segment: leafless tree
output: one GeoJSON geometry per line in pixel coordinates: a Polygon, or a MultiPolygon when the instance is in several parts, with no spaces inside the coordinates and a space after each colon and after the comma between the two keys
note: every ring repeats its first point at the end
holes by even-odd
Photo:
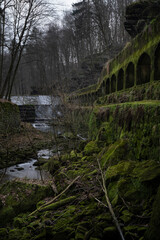
{"type": "MultiPolygon", "coordinates": [[[[3,19],[1,22],[1,32],[4,34],[1,34],[1,67],[0,71],[1,75],[1,80],[0,78],[1,85],[0,96],[1,98],[5,96],[6,99],[10,99],[11,93],[16,76],[21,59],[27,42],[31,31],[35,26],[48,16],[49,12],[48,5],[44,0],[3,0],[1,3],[1,10],[4,14],[3,19]],[[9,56],[9,65],[5,75],[3,75],[3,64],[4,54],[3,56],[4,51],[7,51],[9,56]]],[[[2,13],[1,18],[2,20],[2,13]]]]}

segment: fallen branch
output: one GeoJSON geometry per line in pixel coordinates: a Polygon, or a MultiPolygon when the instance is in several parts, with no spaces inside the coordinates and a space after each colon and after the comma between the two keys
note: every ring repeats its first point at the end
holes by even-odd
{"type": "Polygon", "coordinates": [[[115,223],[117,229],[120,235],[122,240],[126,240],[125,239],[123,235],[122,231],[117,218],[113,210],[111,203],[109,199],[107,190],[105,182],[105,178],[100,164],[100,161],[106,149],[107,148],[104,148],[99,158],[97,158],[97,161],[99,169],[101,174],[102,182],[103,190],[105,194],[105,196],[109,210],[112,216],[115,223]]]}
{"type": "Polygon", "coordinates": [[[40,211],[42,211],[40,210],[47,206],[51,204],[61,196],[75,183],[80,177],[81,176],[77,176],[63,191],[58,195],[55,197],[50,201],[44,204],[40,207],[28,215],[31,216],[36,213],[40,211]]]}
{"type": "Polygon", "coordinates": [[[99,203],[105,207],[108,208],[108,206],[101,201],[92,194],[90,195],[99,203]]]}
{"type": "Polygon", "coordinates": [[[40,207],[39,212],[44,212],[45,211],[58,209],[58,208],[63,206],[69,203],[77,198],[76,196],[71,196],[67,198],[66,198],[54,203],[48,204],[50,205],[45,206],[41,207],[43,206],[40,207]]]}

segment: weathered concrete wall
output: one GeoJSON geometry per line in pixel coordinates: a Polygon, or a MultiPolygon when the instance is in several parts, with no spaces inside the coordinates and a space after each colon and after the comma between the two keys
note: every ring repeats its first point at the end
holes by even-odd
{"type": "Polygon", "coordinates": [[[18,106],[10,102],[2,100],[0,100],[0,134],[8,134],[13,133],[18,131],[20,126],[20,115],[19,111],[18,106]]]}

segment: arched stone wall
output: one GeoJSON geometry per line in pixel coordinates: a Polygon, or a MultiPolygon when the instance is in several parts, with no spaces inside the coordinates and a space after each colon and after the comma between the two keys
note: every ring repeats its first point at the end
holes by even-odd
{"type": "Polygon", "coordinates": [[[130,62],[127,67],[126,72],[126,77],[125,82],[126,80],[125,88],[129,88],[134,86],[135,74],[135,70],[133,62],[130,62]]]}
{"type": "Polygon", "coordinates": [[[118,80],[117,87],[117,91],[122,90],[123,89],[124,81],[124,72],[122,68],[119,70],[118,77],[117,82],[118,80]]]}
{"type": "Polygon", "coordinates": [[[143,53],[140,57],[138,61],[137,68],[137,85],[140,85],[145,83],[150,82],[151,68],[151,60],[150,56],[146,53],[143,53]]]}
{"type": "Polygon", "coordinates": [[[111,93],[115,92],[116,90],[116,75],[114,73],[111,78],[111,93]]]}
{"type": "Polygon", "coordinates": [[[157,47],[155,52],[154,67],[154,80],[160,80],[160,42],[157,47]]]}
{"type": "Polygon", "coordinates": [[[107,82],[103,81],[102,86],[102,95],[105,95],[106,83],[107,82]]]}
{"type": "MultiPolygon", "coordinates": [[[[130,88],[134,86],[144,84],[156,80],[156,81],[160,80],[160,23],[159,18],[149,24],[144,31],[140,34],[130,43],[113,59],[108,61],[105,65],[103,69],[98,83],[93,86],[88,87],[85,89],[80,93],[85,94],[86,91],[88,95],[88,100],[91,104],[97,98],[120,90],[130,88]],[[98,94],[95,94],[96,90],[98,94]]],[[[79,94],[79,90],[77,93],[78,97],[76,98],[72,96],[70,101],[76,101],[80,98],[79,94]]]]}

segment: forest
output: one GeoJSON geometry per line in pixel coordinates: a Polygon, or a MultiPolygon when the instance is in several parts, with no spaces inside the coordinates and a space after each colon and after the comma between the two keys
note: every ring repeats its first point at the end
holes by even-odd
{"type": "Polygon", "coordinates": [[[86,0],[73,4],[71,10],[65,12],[61,15],[60,20],[57,20],[56,6],[54,4],[50,5],[45,1],[40,0],[36,1],[9,1],[3,0],[0,7],[1,11],[0,20],[1,20],[0,35],[0,56],[1,60],[0,73],[0,97],[4,96],[9,100],[11,95],[45,94],[61,90],[69,92],[85,87],[96,82],[99,75],[106,61],[114,57],[124,46],[130,38],[129,34],[125,30],[124,26],[125,16],[125,7],[135,0],[86,0]]]}
{"type": "Polygon", "coordinates": [[[160,89],[160,0],[84,0],[74,2],[69,10],[59,13],[58,6],[58,1],[44,0],[0,0],[0,240],[7,240],[160,240],[160,230],[160,89]]]}

